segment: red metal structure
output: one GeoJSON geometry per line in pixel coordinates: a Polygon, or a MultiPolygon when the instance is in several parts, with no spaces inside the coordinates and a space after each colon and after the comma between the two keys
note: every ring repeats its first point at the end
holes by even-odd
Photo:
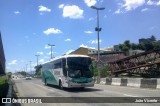
{"type": "Polygon", "coordinates": [[[137,74],[146,76],[151,77],[155,77],[160,76],[160,49],[156,49],[158,50],[153,50],[141,53],[131,56],[121,59],[107,63],[109,64],[110,71],[111,69],[112,74],[118,75],[118,74],[122,73],[137,74]]]}

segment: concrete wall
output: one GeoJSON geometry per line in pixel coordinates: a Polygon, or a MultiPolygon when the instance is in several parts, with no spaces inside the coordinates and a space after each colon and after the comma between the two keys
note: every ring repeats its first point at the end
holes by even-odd
{"type": "Polygon", "coordinates": [[[157,79],[141,79],[141,83],[140,87],[143,88],[157,88],[157,79]]]}
{"type": "Polygon", "coordinates": [[[160,79],[157,79],[157,88],[160,89],[160,79]]]}
{"type": "Polygon", "coordinates": [[[100,84],[106,84],[106,78],[101,78],[100,80],[100,84]]]}
{"type": "Polygon", "coordinates": [[[121,78],[112,78],[112,82],[111,85],[120,85],[121,83],[121,78]]]}
{"type": "Polygon", "coordinates": [[[141,79],[143,78],[128,78],[128,81],[127,86],[130,86],[133,87],[131,86],[136,87],[140,87],[141,83],[141,79]]]}
{"type": "Polygon", "coordinates": [[[142,88],[150,88],[157,89],[155,88],[160,89],[160,79],[152,78],[153,79],[147,78],[149,79],[137,78],[101,78],[100,84],[112,85],[125,86],[135,87],[142,88]]]}

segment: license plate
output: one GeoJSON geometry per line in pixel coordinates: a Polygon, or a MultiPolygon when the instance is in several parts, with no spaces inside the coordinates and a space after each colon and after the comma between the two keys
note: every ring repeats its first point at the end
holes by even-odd
{"type": "Polygon", "coordinates": [[[81,86],[85,86],[85,84],[81,84],[81,86]]]}

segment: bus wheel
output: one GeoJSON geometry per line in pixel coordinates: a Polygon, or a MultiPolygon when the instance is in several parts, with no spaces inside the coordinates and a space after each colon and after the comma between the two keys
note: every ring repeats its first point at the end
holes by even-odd
{"type": "Polygon", "coordinates": [[[60,79],[59,84],[59,88],[62,89],[63,89],[62,83],[60,79]]]}
{"type": "Polygon", "coordinates": [[[45,78],[45,84],[47,87],[48,83],[47,85],[47,80],[45,78]]]}

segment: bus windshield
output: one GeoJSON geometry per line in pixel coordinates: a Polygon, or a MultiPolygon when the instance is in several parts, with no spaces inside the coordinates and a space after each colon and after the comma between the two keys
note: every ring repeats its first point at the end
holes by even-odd
{"type": "Polygon", "coordinates": [[[86,57],[69,57],[68,59],[67,57],[68,71],[68,76],[72,78],[82,78],[83,77],[87,78],[91,78],[92,76],[91,70],[89,68],[91,64],[91,59],[86,57]]]}

